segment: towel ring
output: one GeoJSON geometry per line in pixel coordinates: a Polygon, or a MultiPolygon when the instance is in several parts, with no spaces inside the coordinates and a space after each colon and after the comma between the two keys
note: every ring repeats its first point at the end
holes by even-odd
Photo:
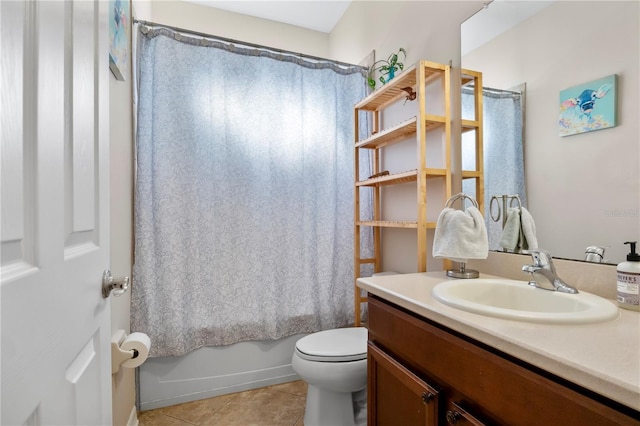
{"type": "MultiPolygon", "coordinates": [[[[466,268],[466,262],[459,262],[459,268],[447,270],[446,275],[452,278],[461,278],[463,279],[478,278],[480,273],[476,270],[466,268]]],[[[478,202],[472,197],[465,194],[461,192],[449,198],[445,204],[445,207],[450,208],[453,204],[453,203],[459,199],[462,199],[462,209],[465,210],[464,199],[468,199],[472,203],[474,207],[479,208],[478,202]]]]}
{"type": "Polygon", "coordinates": [[[502,218],[502,222],[503,228],[506,222],[507,216],[507,205],[509,208],[513,208],[513,202],[516,201],[517,203],[517,207],[521,212],[522,208],[522,204],[520,198],[518,194],[512,195],[500,195],[499,196],[493,195],[490,200],[489,212],[491,218],[494,222],[498,222],[502,218]],[[502,201],[502,207],[501,207],[499,199],[502,201]],[[497,212],[495,212],[494,205],[496,206],[497,212]],[[509,200],[508,206],[507,204],[507,200],[509,200]]]}
{"type": "Polygon", "coordinates": [[[498,202],[498,197],[494,195],[494,196],[491,197],[490,202],[490,206],[489,211],[491,219],[495,222],[497,222],[500,220],[500,216],[501,212],[499,201],[498,202]],[[497,208],[497,212],[494,216],[494,202],[495,200],[495,205],[497,208]]]}
{"type": "Polygon", "coordinates": [[[467,195],[463,193],[459,193],[449,198],[445,204],[445,207],[451,207],[455,201],[459,199],[463,199],[462,204],[462,208],[464,211],[464,199],[468,199],[472,203],[474,207],[478,208],[478,204],[476,200],[474,198],[467,195]]]}
{"type": "Polygon", "coordinates": [[[519,210],[522,210],[522,204],[518,194],[514,194],[516,195],[509,195],[508,197],[512,198],[511,199],[509,203],[509,207],[513,207],[513,202],[514,200],[517,201],[517,206],[519,210]]]}

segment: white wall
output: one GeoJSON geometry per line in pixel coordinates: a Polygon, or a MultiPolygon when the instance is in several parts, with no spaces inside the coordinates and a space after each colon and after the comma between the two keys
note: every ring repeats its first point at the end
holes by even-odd
{"type": "MultiPolygon", "coordinates": [[[[118,81],[110,73],[110,169],[111,263],[110,268],[114,276],[132,276],[133,250],[133,205],[134,157],[133,126],[134,120],[133,95],[133,74],[128,74],[125,81],[118,81]]],[[[133,426],[137,420],[136,415],[135,369],[121,369],[118,373],[112,376],[112,395],[113,405],[112,409],[113,425],[118,426],[133,426]]],[[[111,298],[111,327],[112,335],[120,329],[130,332],[130,291],[121,296],[111,298]]],[[[144,19],[149,19],[151,2],[147,1],[135,1],[132,5],[132,15],[144,19]]],[[[129,71],[132,72],[133,56],[130,55],[129,71]]]]}
{"type": "Polygon", "coordinates": [[[152,1],[152,12],[151,21],[167,25],[227,38],[306,54],[321,57],[327,57],[329,53],[329,35],[321,32],[308,30],[293,26],[272,21],[203,6],[198,4],[174,0],[152,1]]]}
{"type": "MultiPolygon", "coordinates": [[[[130,55],[129,70],[125,81],[118,81],[110,72],[110,186],[111,250],[110,254],[111,260],[110,270],[114,276],[132,276],[133,250],[133,133],[132,78],[131,71],[132,61],[130,55]]],[[[136,420],[135,405],[135,369],[120,369],[120,371],[112,376],[112,412],[113,424],[119,426],[131,425],[136,420]]],[[[119,297],[111,297],[111,332],[121,329],[130,332],[130,291],[119,297]]]]}
{"type": "MultiPolygon", "coordinates": [[[[132,244],[133,160],[133,135],[131,93],[131,79],[128,75],[126,81],[118,81],[111,73],[110,78],[110,162],[111,222],[111,261],[110,270],[114,276],[131,276],[133,248],[132,244]]],[[[135,377],[133,369],[122,369],[112,377],[113,425],[127,425],[135,404],[135,377]]],[[[129,333],[130,291],[119,297],[111,297],[111,335],[120,328],[129,333]]]]}
{"type": "Polygon", "coordinates": [[[639,14],[640,3],[633,1],[624,2],[592,1],[568,2],[560,1],[463,58],[464,66],[483,71],[484,86],[507,88],[526,82],[526,132],[525,163],[529,208],[536,222],[539,245],[556,256],[577,259],[584,259],[584,249],[591,245],[611,246],[605,256],[613,263],[622,262],[628,249],[622,242],[640,240],[640,156],[638,108],[640,47],[639,14]],[[618,74],[618,127],[561,138],[558,134],[559,92],[567,88],[611,75],[618,74]]]}
{"type": "Polygon", "coordinates": [[[453,62],[453,67],[460,64],[460,23],[482,8],[482,1],[378,1],[354,0],[341,20],[330,34],[331,59],[353,63],[357,63],[375,49],[378,59],[385,58],[400,47],[404,47],[407,52],[406,64],[410,65],[421,59],[444,63],[453,62]]]}

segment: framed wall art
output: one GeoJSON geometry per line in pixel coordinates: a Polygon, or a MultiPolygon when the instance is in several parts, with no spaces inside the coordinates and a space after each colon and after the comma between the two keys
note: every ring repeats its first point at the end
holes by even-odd
{"type": "Polygon", "coordinates": [[[617,123],[617,75],[614,74],[597,80],[571,87],[560,92],[559,136],[566,136],[614,127],[617,123]]]}
{"type": "Polygon", "coordinates": [[[131,16],[130,0],[109,0],[109,35],[110,39],[109,56],[109,62],[110,70],[118,81],[125,81],[129,70],[131,22],[130,16],[131,16]]]}

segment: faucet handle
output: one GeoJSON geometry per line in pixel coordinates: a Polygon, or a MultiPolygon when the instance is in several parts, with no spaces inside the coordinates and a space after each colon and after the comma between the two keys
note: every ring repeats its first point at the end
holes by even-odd
{"type": "Polygon", "coordinates": [[[532,257],[534,262],[534,266],[543,267],[549,269],[554,270],[553,259],[550,253],[543,249],[532,249],[528,251],[532,257]]]}

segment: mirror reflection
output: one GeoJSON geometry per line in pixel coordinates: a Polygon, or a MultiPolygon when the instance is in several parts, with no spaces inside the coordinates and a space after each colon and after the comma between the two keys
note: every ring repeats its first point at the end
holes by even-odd
{"type": "MultiPolygon", "coordinates": [[[[490,248],[502,251],[503,224],[500,220],[494,224],[491,218],[491,196],[517,195],[533,219],[538,246],[549,251],[554,257],[617,264],[626,258],[624,241],[640,241],[640,133],[638,124],[639,62],[639,3],[632,1],[609,2],[605,1],[544,2],[540,1],[502,1],[496,0],[462,24],[462,67],[483,72],[483,85],[495,96],[521,96],[517,102],[522,110],[522,123],[517,122],[518,112],[497,119],[497,125],[489,124],[486,112],[484,121],[485,191],[485,214],[489,227],[499,226],[497,236],[490,237],[490,248]],[[617,82],[615,109],[615,126],[561,137],[561,95],[565,90],[613,76],[617,82]],[[500,146],[490,131],[503,137],[521,134],[522,138],[500,146]],[[523,162],[524,170],[519,176],[519,161],[523,162]],[[493,180],[503,186],[492,187],[493,180]]],[[[489,97],[484,96],[485,111],[490,111],[489,97]]],[[[515,207],[518,202],[511,200],[506,208],[515,207]]]]}

